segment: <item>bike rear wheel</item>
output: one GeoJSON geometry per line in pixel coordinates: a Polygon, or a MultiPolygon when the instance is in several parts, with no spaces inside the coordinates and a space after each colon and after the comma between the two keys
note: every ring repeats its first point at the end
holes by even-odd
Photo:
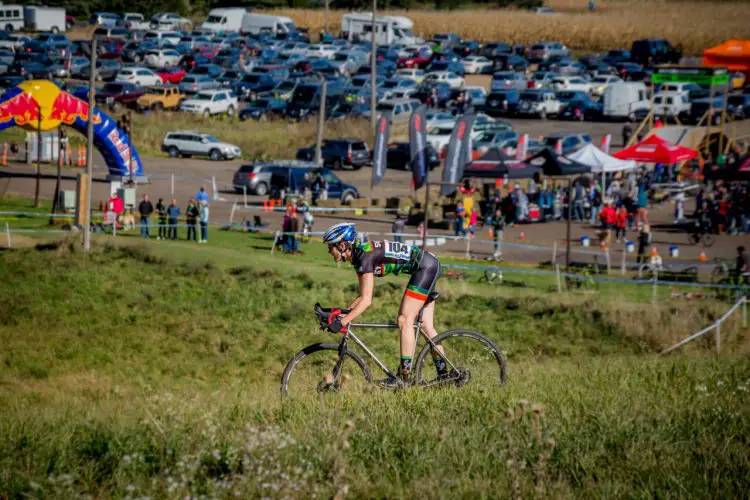
{"type": "Polygon", "coordinates": [[[429,386],[443,386],[462,387],[466,385],[473,387],[480,387],[503,386],[507,381],[507,363],[501,350],[490,340],[480,333],[468,330],[459,329],[441,333],[432,340],[438,347],[442,347],[449,374],[446,378],[438,378],[431,355],[431,345],[427,344],[420,352],[415,362],[414,381],[416,385],[429,386]]]}
{"type": "Polygon", "coordinates": [[[712,233],[704,233],[702,237],[702,242],[704,247],[711,247],[715,243],[716,239],[715,235],[712,233]]]}
{"type": "Polygon", "coordinates": [[[347,349],[343,360],[339,363],[340,344],[322,343],[317,343],[300,350],[287,365],[283,373],[281,381],[281,395],[296,398],[316,396],[321,393],[332,392],[338,392],[344,390],[356,392],[364,386],[372,381],[369,368],[363,359],[357,353],[347,349]]]}

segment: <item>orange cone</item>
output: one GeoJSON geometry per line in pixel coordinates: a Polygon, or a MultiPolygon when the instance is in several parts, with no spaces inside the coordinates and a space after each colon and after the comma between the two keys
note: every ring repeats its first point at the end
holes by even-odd
{"type": "Polygon", "coordinates": [[[519,236],[519,240],[521,241],[525,241],[525,233],[523,232],[521,232],[519,236]]]}
{"type": "Polygon", "coordinates": [[[656,247],[654,246],[652,246],[651,252],[651,256],[654,257],[658,256],[658,252],[656,247]]]}
{"type": "Polygon", "coordinates": [[[705,253],[705,251],[701,251],[699,258],[699,261],[702,262],[707,262],[708,259],[705,253]]]}

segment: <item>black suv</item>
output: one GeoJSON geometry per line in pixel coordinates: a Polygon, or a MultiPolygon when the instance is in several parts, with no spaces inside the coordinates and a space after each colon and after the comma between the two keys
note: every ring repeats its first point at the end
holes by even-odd
{"type": "Polygon", "coordinates": [[[681,47],[673,47],[670,42],[664,39],[642,39],[633,42],[631,50],[631,60],[646,67],[663,64],[678,64],[682,56],[682,51],[681,47]]]}
{"type": "MultiPolygon", "coordinates": [[[[341,169],[344,165],[351,166],[353,170],[357,170],[370,161],[370,155],[366,143],[360,139],[345,138],[343,139],[330,139],[323,142],[321,150],[324,166],[328,166],[334,170],[341,169]]],[[[315,161],[315,144],[307,148],[302,148],[297,151],[296,159],[303,161],[315,161]]]]}
{"type": "Polygon", "coordinates": [[[516,89],[511,88],[511,89],[495,91],[488,95],[485,102],[485,113],[493,117],[502,116],[511,116],[515,114],[520,98],[520,92],[516,89]]]}
{"type": "MultiPolygon", "coordinates": [[[[411,170],[411,166],[410,161],[411,157],[410,144],[407,142],[400,142],[389,145],[387,151],[386,158],[387,168],[391,168],[407,170],[411,170]]],[[[429,170],[433,170],[440,166],[440,159],[438,154],[434,148],[428,143],[425,150],[429,170]]]]}

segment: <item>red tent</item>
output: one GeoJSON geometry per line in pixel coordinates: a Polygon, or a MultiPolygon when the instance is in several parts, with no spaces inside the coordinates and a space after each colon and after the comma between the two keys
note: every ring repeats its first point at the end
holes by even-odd
{"type": "Polygon", "coordinates": [[[673,164],[692,159],[696,157],[697,153],[695,150],[672,143],[665,140],[656,135],[652,135],[639,143],[615,153],[611,156],[624,160],[632,160],[645,163],[652,163],[673,164]]]}

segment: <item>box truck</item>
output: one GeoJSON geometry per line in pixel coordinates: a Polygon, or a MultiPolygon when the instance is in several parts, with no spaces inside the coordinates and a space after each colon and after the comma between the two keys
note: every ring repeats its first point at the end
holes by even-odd
{"type": "Polygon", "coordinates": [[[59,8],[36,6],[24,7],[25,29],[28,31],[37,31],[57,33],[66,31],[66,12],[64,8],[59,8]]]}
{"type": "Polygon", "coordinates": [[[243,16],[241,26],[240,33],[245,34],[250,34],[271,33],[275,34],[296,32],[297,28],[291,18],[284,16],[271,15],[251,13],[248,13],[243,16]]]}
{"type": "Polygon", "coordinates": [[[239,32],[242,27],[243,18],[248,12],[246,8],[222,8],[212,9],[209,13],[206,19],[201,25],[201,29],[216,32],[239,32]]]}

